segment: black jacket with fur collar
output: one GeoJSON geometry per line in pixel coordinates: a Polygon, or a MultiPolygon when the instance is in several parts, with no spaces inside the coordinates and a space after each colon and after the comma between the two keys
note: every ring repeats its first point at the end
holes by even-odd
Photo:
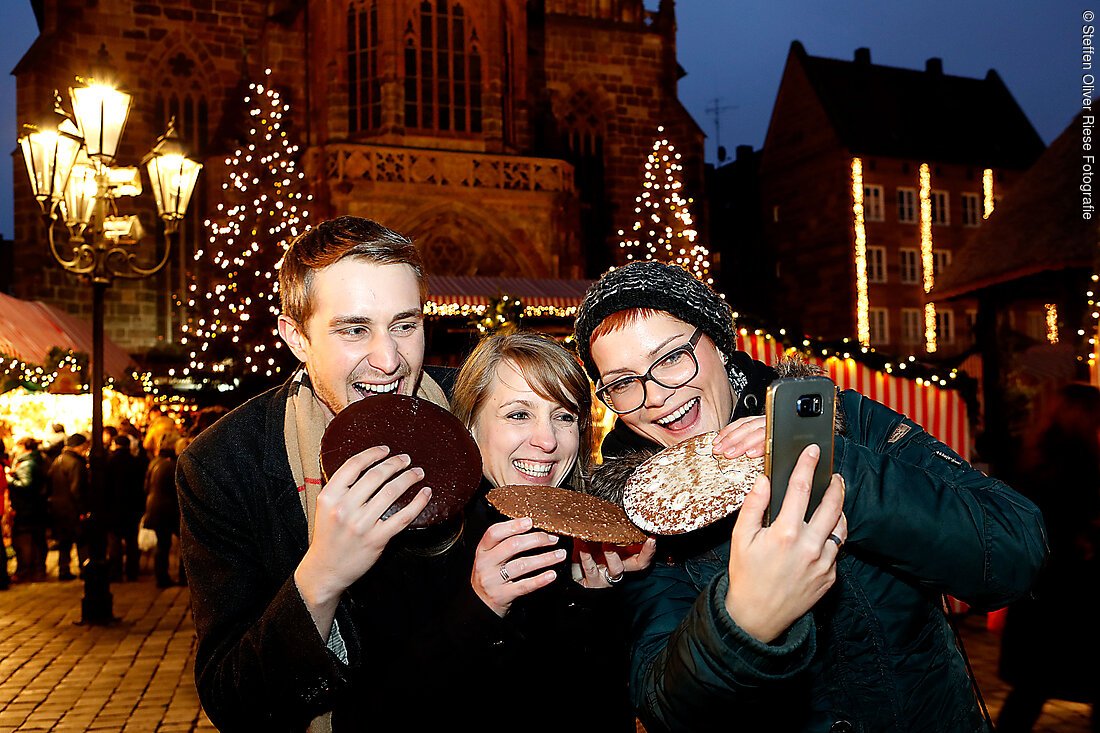
{"type": "MultiPolygon", "coordinates": [[[[771,644],[762,644],[734,625],[723,604],[728,587],[729,535],[735,517],[677,538],[660,538],[656,563],[644,573],[629,574],[622,584],[632,633],[631,695],[648,731],[711,731],[717,719],[739,728],[793,731],[981,731],[987,728],[940,599],[946,593],[981,609],[998,608],[1028,592],[1047,553],[1044,524],[1036,506],[1000,481],[984,475],[908,418],[853,391],[840,391],[833,469],[845,478],[849,537],[838,559],[836,584],[814,608],[771,644]]],[[[594,474],[594,492],[611,499],[619,495],[633,465],[660,447],[634,434],[620,422],[603,443],[605,462],[594,474]]],[[[738,397],[734,418],[762,413],[767,384],[779,374],[739,353],[750,384],[738,397]]]]}

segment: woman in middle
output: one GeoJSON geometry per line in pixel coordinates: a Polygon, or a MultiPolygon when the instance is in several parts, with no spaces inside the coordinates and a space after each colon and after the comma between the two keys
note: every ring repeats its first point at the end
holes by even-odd
{"type": "Polygon", "coordinates": [[[500,517],[484,498],[491,487],[508,485],[563,486],[580,490],[591,453],[591,394],[588,380],[575,358],[551,338],[528,331],[488,337],[475,348],[456,378],[452,412],[469,427],[482,455],[484,480],[466,516],[480,515],[490,524],[477,545],[470,582],[477,597],[503,621],[501,642],[475,656],[489,678],[495,679],[494,697],[514,713],[514,724],[525,729],[556,730],[568,725],[603,731],[632,731],[636,728],[627,695],[627,651],[625,631],[617,613],[618,594],[610,588],[626,572],[645,568],[653,558],[654,540],[629,548],[598,546],[532,529],[531,519],[500,517]]]}

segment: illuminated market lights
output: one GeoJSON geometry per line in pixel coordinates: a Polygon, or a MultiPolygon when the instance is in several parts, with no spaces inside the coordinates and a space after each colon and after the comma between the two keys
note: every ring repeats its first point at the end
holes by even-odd
{"type": "Polygon", "coordinates": [[[863,191],[864,193],[862,159],[856,156],[851,163],[853,225],[854,229],[854,260],[856,276],[856,306],[857,340],[864,346],[870,345],[869,304],[867,283],[866,236],[863,191]]]}
{"type": "Polygon", "coordinates": [[[1053,344],[1059,343],[1058,319],[1057,305],[1054,303],[1047,303],[1043,305],[1045,310],[1046,334],[1048,343],[1053,344]]]}
{"type": "MultiPolygon", "coordinates": [[[[929,295],[934,285],[934,261],[933,246],[930,166],[926,163],[922,163],[919,170],[920,224],[920,238],[924,293],[929,295]]],[[[936,314],[934,302],[927,302],[924,309],[925,331],[925,348],[928,353],[934,353],[937,349],[936,314]]]]}
{"type": "Polygon", "coordinates": [[[710,251],[696,241],[698,235],[690,209],[695,200],[679,195],[683,185],[680,179],[683,169],[680,155],[664,135],[664,126],[658,126],[658,135],[645,163],[642,186],[644,190],[636,197],[634,213],[638,216],[631,229],[632,234],[642,231],[644,221],[652,222],[653,229],[646,229],[646,238],[627,236],[623,229],[618,231],[620,249],[625,249],[626,261],[643,260],[655,260],[679,265],[699,279],[713,285],[713,279],[709,277],[710,251]]]}
{"type": "Polygon", "coordinates": [[[988,219],[994,210],[993,175],[992,169],[985,169],[983,172],[983,219],[988,219]]]}

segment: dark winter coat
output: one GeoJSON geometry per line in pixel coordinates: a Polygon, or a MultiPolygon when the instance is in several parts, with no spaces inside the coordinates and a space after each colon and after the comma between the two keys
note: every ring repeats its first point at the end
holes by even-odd
{"type": "Polygon", "coordinates": [[[108,526],[115,531],[125,534],[136,530],[145,509],[144,472],[143,460],[132,455],[128,448],[115,446],[105,458],[106,491],[108,498],[107,514],[108,526]]]}
{"type": "MultiPolygon", "coordinates": [[[[621,586],[632,617],[631,695],[649,733],[714,730],[715,720],[727,720],[736,729],[799,731],[978,731],[986,728],[951,627],[941,609],[941,596],[948,593],[980,609],[998,608],[1027,592],[1047,553],[1042,518],[1034,505],[1006,485],[981,473],[906,417],[853,391],[840,392],[843,431],[836,436],[833,468],[845,478],[848,538],[838,559],[836,584],[814,608],[771,644],[762,644],[736,626],[725,611],[731,520],[659,545],[657,562],[645,573],[629,574],[621,586]]],[[[734,418],[762,412],[765,385],[775,376],[771,369],[738,353],[739,366],[750,375],[750,388],[740,395],[734,418]]],[[[644,443],[620,422],[604,444],[604,455],[619,455],[644,443]]]]}
{"type": "Polygon", "coordinates": [[[175,485],[176,458],[174,449],[165,448],[151,462],[145,476],[144,488],[146,496],[145,513],[142,519],[143,527],[155,531],[164,531],[179,535],[180,528],[180,514],[175,485]]]}
{"type": "Polygon", "coordinates": [[[79,519],[82,510],[82,502],[87,498],[88,480],[88,471],[85,459],[81,454],[69,448],[65,448],[51,464],[48,471],[49,485],[49,511],[55,535],[59,538],[74,538],[78,529],[79,519]]]}
{"type": "Polygon", "coordinates": [[[12,475],[9,484],[9,493],[11,506],[14,513],[13,531],[20,531],[44,529],[48,526],[49,520],[47,492],[47,478],[42,454],[37,450],[31,450],[13,459],[11,470],[12,475]]]}
{"type": "MultiPolygon", "coordinates": [[[[600,703],[612,681],[588,677],[583,659],[561,661],[562,650],[541,642],[533,650],[523,628],[526,611],[502,620],[475,595],[470,585],[473,553],[491,519],[483,502],[472,503],[462,521],[444,527],[404,532],[388,546],[375,566],[342,596],[335,617],[347,651],[347,665],[321,640],[292,577],[308,546],[307,525],[287,457],[284,424],[288,385],[258,396],[205,429],[178,459],[177,482],[182,518],[181,546],[190,588],[197,635],[196,682],[204,709],[220,731],[303,731],[312,718],[331,709],[334,730],[546,730],[587,696],[579,708],[600,703]],[[539,685],[555,679],[554,695],[574,691],[568,699],[552,699],[539,685]],[[536,707],[512,696],[517,692],[542,700],[536,707]],[[462,527],[454,544],[445,541],[462,527]]],[[[537,608],[529,610],[539,631],[544,622],[563,623],[537,608]]],[[[558,608],[583,629],[588,619],[567,606],[558,608]]],[[[451,380],[430,368],[432,377],[447,391],[451,380]]]]}

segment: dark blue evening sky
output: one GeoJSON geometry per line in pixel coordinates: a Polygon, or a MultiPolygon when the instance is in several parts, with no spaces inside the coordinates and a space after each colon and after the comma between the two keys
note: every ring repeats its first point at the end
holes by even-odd
{"type": "MultiPolygon", "coordinates": [[[[716,161],[714,115],[706,111],[718,98],[721,107],[720,139],[731,155],[738,144],[761,146],[791,40],[800,40],[810,55],[850,59],[856,47],[869,46],[873,63],[921,70],[928,57],[941,57],[945,73],[982,78],[990,68],[996,69],[1042,138],[1048,145],[1069,123],[1079,108],[1082,12],[1094,6],[1066,0],[926,0],[920,3],[891,0],[678,0],[678,57],[687,74],[681,81],[680,98],[708,136],[707,160],[716,161]]],[[[10,72],[38,33],[29,0],[0,0],[0,26],[6,30],[0,49],[0,67],[10,72]]],[[[8,141],[7,150],[16,152],[15,77],[0,78],[0,138],[8,141]]],[[[10,238],[13,233],[11,157],[0,155],[0,234],[10,238]]],[[[656,8],[657,0],[646,0],[647,6],[656,8]]]]}

